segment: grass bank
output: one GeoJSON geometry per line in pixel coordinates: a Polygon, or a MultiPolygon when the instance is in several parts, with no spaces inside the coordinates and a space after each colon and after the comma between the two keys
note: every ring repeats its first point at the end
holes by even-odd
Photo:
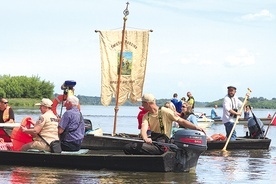
{"type": "Polygon", "coordinates": [[[9,100],[8,98],[9,106],[14,107],[34,107],[34,104],[40,102],[41,100],[41,99],[25,98],[10,98],[9,100]]]}

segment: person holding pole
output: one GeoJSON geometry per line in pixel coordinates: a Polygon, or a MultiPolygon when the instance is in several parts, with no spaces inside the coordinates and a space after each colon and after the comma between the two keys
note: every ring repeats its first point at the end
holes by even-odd
{"type": "MultiPolygon", "coordinates": [[[[241,112],[237,110],[242,106],[243,102],[240,100],[235,96],[236,92],[236,87],[232,86],[228,86],[227,88],[228,90],[228,94],[224,97],[223,106],[223,112],[222,121],[224,124],[226,132],[226,137],[229,137],[231,131],[234,125],[235,119],[238,117],[236,116],[241,116],[241,112]]],[[[236,132],[234,129],[230,139],[232,142],[232,140],[236,140],[236,132]]]]}

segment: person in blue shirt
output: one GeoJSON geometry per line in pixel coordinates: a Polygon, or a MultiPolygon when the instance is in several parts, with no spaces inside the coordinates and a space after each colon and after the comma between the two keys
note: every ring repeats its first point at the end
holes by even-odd
{"type": "Polygon", "coordinates": [[[58,132],[60,135],[61,147],[63,151],[78,151],[80,150],[82,141],[84,137],[85,131],[85,126],[83,117],[81,113],[78,108],[79,103],[79,99],[77,97],[73,96],[68,96],[66,101],[64,105],[66,107],[66,111],[63,115],[60,121],[58,128],[58,132]]]}
{"type": "Polygon", "coordinates": [[[211,114],[211,119],[221,119],[221,116],[218,116],[217,112],[216,111],[216,110],[218,106],[216,105],[215,104],[213,109],[212,107],[211,114]]]}
{"type": "Polygon", "coordinates": [[[181,111],[182,101],[180,100],[179,102],[178,97],[178,95],[179,94],[175,93],[173,95],[173,99],[172,97],[171,101],[174,105],[176,109],[177,112],[180,113],[181,113],[181,111]]]}

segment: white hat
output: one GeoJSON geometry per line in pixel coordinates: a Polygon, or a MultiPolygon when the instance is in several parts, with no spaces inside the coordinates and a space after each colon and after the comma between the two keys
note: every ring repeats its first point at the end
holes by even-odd
{"type": "Polygon", "coordinates": [[[50,99],[46,98],[43,98],[40,103],[37,103],[34,105],[39,106],[45,106],[51,108],[53,103],[50,99]]]}
{"type": "Polygon", "coordinates": [[[155,102],[155,97],[151,94],[144,94],[141,99],[138,99],[138,101],[147,102],[151,102],[151,103],[155,102]]]}

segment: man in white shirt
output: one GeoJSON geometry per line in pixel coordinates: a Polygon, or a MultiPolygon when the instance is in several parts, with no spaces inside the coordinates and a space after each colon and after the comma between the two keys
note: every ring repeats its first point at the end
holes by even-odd
{"type": "MultiPolygon", "coordinates": [[[[233,127],[237,115],[241,116],[241,112],[238,111],[238,109],[242,106],[242,102],[235,96],[236,91],[236,87],[232,86],[228,86],[227,88],[228,90],[228,94],[224,97],[223,106],[223,111],[222,122],[224,123],[226,132],[226,137],[229,137],[231,131],[233,127]]],[[[230,140],[236,140],[236,131],[234,130],[231,136],[230,140]]]]}

